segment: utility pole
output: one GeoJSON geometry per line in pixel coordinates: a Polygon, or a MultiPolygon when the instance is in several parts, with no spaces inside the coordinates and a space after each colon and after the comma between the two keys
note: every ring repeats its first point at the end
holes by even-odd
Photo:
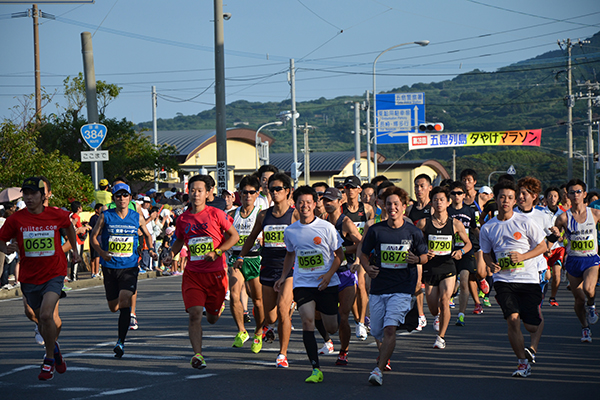
{"type": "MultiPolygon", "coordinates": [[[[154,145],[156,149],[158,145],[157,134],[157,115],[156,111],[157,105],[157,98],[156,87],[152,85],[152,108],[153,130],[153,135],[154,145]]],[[[154,174],[154,189],[158,191],[158,179],[157,181],[158,173],[158,169],[155,169],[154,174]]]]}
{"type": "Polygon", "coordinates": [[[370,126],[370,110],[369,93],[368,89],[365,93],[366,100],[365,104],[366,116],[366,120],[367,142],[367,182],[371,183],[371,160],[370,131],[371,127],[370,126]]]}
{"type": "Polygon", "coordinates": [[[568,55],[567,64],[567,85],[568,89],[567,102],[568,117],[567,128],[567,137],[568,171],[568,180],[573,179],[573,145],[572,122],[572,109],[574,105],[574,100],[572,94],[572,82],[571,59],[571,55],[572,43],[570,39],[568,39],[561,41],[557,41],[562,50],[562,45],[566,46],[568,55]]]}
{"type": "Polygon", "coordinates": [[[453,160],[452,165],[453,177],[453,181],[456,181],[456,152],[454,148],[453,150],[453,160]]]}
{"type": "Polygon", "coordinates": [[[224,20],[222,0],[214,0],[215,59],[215,85],[216,107],[216,136],[217,158],[217,182],[219,195],[228,187],[227,148],[226,115],[224,58],[224,35],[223,20],[224,20]]]}
{"type": "Polygon", "coordinates": [[[41,88],[40,65],[39,42],[39,15],[38,8],[37,4],[33,4],[32,9],[33,26],[34,44],[34,59],[35,81],[35,88],[36,120],[39,122],[41,119],[41,88]]]}
{"type": "MultiPolygon", "coordinates": [[[[97,104],[97,96],[94,64],[92,40],[91,32],[82,32],[81,37],[84,73],[86,92],[86,101],[88,124],[99,123],[98,109],[97,104]]],[[[98,185],[100,180],[103,179],[103,163],[95,161],[92,164],[92,177],[95,190],[98,190],[99,186],[98,185]]]]}
{"type": "Polygon", "coordinates": [[[587,100],[587,114],[588,118],[587,129],[588,131],[586,145],[587,153],[586,151],[587,165],[587,183],[589,188],[596,188],[595,170],[593,144],[593,118],[592,105],[600,105],[600,97],[591,90],[600,91],[600,84],[588,81],[577,86],[587,88],[587,94],[580,93],[574,97],[578,99],[587,100]]]}
{"type": "MultiPolygon", "coordinates": [[[[297,139],[297,123],[296,102],[295,79],[295,72],[294,59],[290,59],[290,78],[291,92],[292,114],[292,134],[293,156],[293,161],[291,167],[291,174],[295,190],[298,186],[299,176],[299,168],[300,166],[297,161],[298,160],[297,139]]],[[[307,171],[306,165],[304,170],[307,171]]]]}
{"type": "Polygon", "coordinates": [[[361,175],[361,167],[360,146],[360,137],[361,133],[360,120],[360,111],[361,107],[359,102],[354,102],[355,131],[355,161],[353,167],[353,175],[360,179],[361,175]]]}
{"type": "Polygon", "coordinates": [[[305,121],[304,128],[304,150],[303,148],[304,156],[304,167],[305,185],[310,185],[310,153],[311,151],[309,145],[309,129],[313,128],[315,127],[308,125],[305,121]]]}

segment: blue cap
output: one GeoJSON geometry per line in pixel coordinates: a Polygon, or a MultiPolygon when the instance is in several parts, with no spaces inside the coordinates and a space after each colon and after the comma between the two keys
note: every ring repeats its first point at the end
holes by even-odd
{"type": "Polygon", "coordinates": [[[127,191],[127,193],[131,194],[131,191],[130,186],[124,183],[119,183],[115,185],[114,185],[112,189],[112,194],[114,194],[118,192],[123,190],[127,191]]]}
{"type": "Polygon", "coordinates": [[[146,195],[149,195],[157,192],[156,189],[153,188],[149,190],[146,193],[146,195]]]}

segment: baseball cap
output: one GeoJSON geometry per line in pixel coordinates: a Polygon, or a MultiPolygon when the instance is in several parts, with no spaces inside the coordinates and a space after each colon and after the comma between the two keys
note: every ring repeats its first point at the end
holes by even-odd
{"type": "Polygon", "coordinates": [[[166,234],[169,235],[173,233],[174,233],[175,230],[176,229],[171,226],[170,225],[167,229],[166,227],[166,234]]]}
{"type": "Polygon", "coordinates": [[[152,202],[150,198],[151,197],[145,196],[143,198],[143,202],[151,203],[152,202]]]}
{"type": "Polygon", "coordinates": [[[149,189],[146,193],[146,195],[150,195],[156,193],[157,191],[156,189],[152,188],[153,189],[149,189]]]}
{"type": "Polygon", "coordinates": [[[103,186],[104,187],[109,186],[109,183],[107,179],[102,179],[101,181],[100,179],[99,186],[103,186]]]}
{"type": "Polygon", "coordinates": [[[335,200],[341,200],[342,198],[342,194],[338,189],[330,187],[326,189],[323,195],[323,198],[334,201],[335,200]]]}
{"type": "Polygon", "coordinates": [[[351,187],[356,188],[361,186],[361,181],[358,177],[354,176],[348,176],[344,181],[344,186],[348,186],[351,187]]]}
{"type": "Polygon", "coordinates": [[[131,191],[130,186],[124,183],[119,183],[115,185],[114,186],[112,189],[112,194],[114,194],[120,191],[124,190],[128,193],[131,194],[131,191]]]}
{"type": "Polygon", "coordinates": [[[22,186],[21,191],[25,190],[23,189],[28,189],[45,193],[45,188],[44,183],[41,178],[35,177],[29,177],[24,180],[22,186]]]}
{"type": "Polygon", "coordinates": [[[478,193],[492,194],[493,193],[492,189],[488,186],[483,186],[479,189],[478,193]]]}

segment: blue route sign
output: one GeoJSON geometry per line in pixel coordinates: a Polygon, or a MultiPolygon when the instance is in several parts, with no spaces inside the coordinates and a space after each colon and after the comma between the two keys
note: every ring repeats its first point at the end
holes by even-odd
{"type": "Polygon", "coordinates": [[[103,142],[105,138],[107,133],[107,129],[105,125],[97,123],[92,124],[87,124],[81,127],[80,131],[85,142],[94,150],[100,147],[103,142]]]}
{"type": "Polygon", "coordinates": [[[425,98],[424,93],[399,93],[395,94],[377,94],[375,98],[376,105],[375,128],[375,132],[378,144],[408,144],[408,133],[413,132],[418,132],[418,125],[425,122],[425,98]]]}

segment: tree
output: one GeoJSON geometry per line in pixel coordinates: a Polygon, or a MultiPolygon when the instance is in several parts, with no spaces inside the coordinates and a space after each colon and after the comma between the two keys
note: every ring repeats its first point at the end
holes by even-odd
{"type": "Polygon", "coordinates": [[[78,200],[85,204],[93,201],[93,187],[90,177],[80,171],[80,163],[73,161],[68,157],[55,150],[47,153],[36,145],[39,135],[33,123],[24,128],[17,127],[13,122],[5,120],[0,126],[0,161],[3,165],[0,169],[0,186],[4,188],[16,186],[20,187],[24,179],[30,176],[38,176],[42,175],[48,178],[52,185],[53,196],[50,200],[50,205],[62,207],[67,207],[71,201],[78,200]]]}
{"type": "MultiPolygon", "coordinates": [[[[67,111],[70,112],[73,117],[73,121],[77,121],[81,110],[86,104],[86,95],[85,80],[83,74],[80,72],[76,77],[72,78],[69,76],[63,81],[65,98],[67,99],[68,103],[67,111]]],[[[101,116],[105,116],[105,111],[107,107],[112,101],[118,97],[122,88],[114,84],[109,84],[104,81],[97,80],[96,85],[96,90],[98,107],[98,111],[101,116]]]]}

